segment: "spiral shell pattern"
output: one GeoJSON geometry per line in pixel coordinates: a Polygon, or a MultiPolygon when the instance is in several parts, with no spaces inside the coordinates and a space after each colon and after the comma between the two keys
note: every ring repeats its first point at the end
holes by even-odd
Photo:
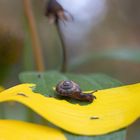
{"type": "Polygon", "coordinates": [[[76,83],[72,81],[66,80],[67,81],[63,81],[57,84],[56,89],[56,90],[59,95],[68,96],[69,96],[76,92],[81,92],[79,85],[76,84],[76,83]]]}

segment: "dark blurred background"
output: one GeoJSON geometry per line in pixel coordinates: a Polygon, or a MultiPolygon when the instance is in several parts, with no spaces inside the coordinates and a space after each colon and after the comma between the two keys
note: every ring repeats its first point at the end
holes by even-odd
{"type": "MultiPolygon", "coordinates": [[[[75,21],[71,21],[64,23],[66,24],[60,23],[67,49],[68,61],[68,72],[85,73],[104,73],[117,79],[126,84],[135,83],[140,82],[140,12],[140,0],[57,0],[63,5],[65,9],[73,15],[75,21]]],[[[22,0],[0,0],[0,83],[5,86],[8,87],[17,83],[18,82],[18,73],[25,71],[35,70],[32,50],[30,46],[31,44],[26,18],[24,13],[22,0]]],[[[41,41],[46,68],[46,70],[59,70],[61,66],[62,56],[61,43],[55,27],[54,25],[49,25],[48,21],[44,15],[46,0],[32,0],[33,12],[34,12],[39,36],[41,41]]],[[[140,139],[135,133],[138,133],[133,127],[138,129],[140,124],[139,122],[131,128],[130,127],[128,140],[132,140],[132,134],[134,140],[140,139]]]]}
{"type": "MultiPolygon", "coordinates": [[[[70,72],[85,73],[90,72],[101,73],[105,73],[125,83],[137,83],[140,79],[139,68],[140,70],[140,47],[139,49],[140,41],[140,17],[139,15],[140,11],[139,6],[140,2],[137,0],[96,0],[57,0],[62,4],[66,10],[72,14],[74,18],[74,22],[70,21],[65,24],[61,23],[61,28],[63,32],[65,41],[67,47],[68,63],[68,71],[70,72]]],[[[2,45],[10,51],[16,56],[14,60],[6,60],[9,61],[14,61],[8,63],[16,65],[16,71],[18,66],[20,70],[31,70],[34,68],[28,65],[34,61],[32,61],[23,56],[23,52],[27,55],[31,49],[29,49],[30,45],[28,34],[27,24],[23,10],[23,5],[22,1],[16,0],[12,1],[4,0],[0,0],[0,38],[2,42],[0,42],[1,46],[0,47],[2,53],[2,45]],[[26,60],[29,64],[22,62],[26,60]],[[5,41],[8,37],[9,42],[5,41]],[[16,64],[20,61],[20,65],[16,64]],[[6,43],[3,45],[4,41],[6,43]]],[[[55,29],[54,25],[49,25],[47,20],[44,15],[45,7],[46,0],[39,1],[35,0],[37,1],[32,1],[33,7],[33,12],[34,12],[37,24],[39,36],[40,36],[41,44],[44,50],[44,57],[47,70],[55,69],[59,69],[61,65],[62,55],[61,44],[59,40],[59,37],[55,29]]],[[[4,58],[0,58],[1,59],[0,64],[5,59],[9,59],[3,55],[4,58]]],[[[1,70],[3,67],[1,64],[1,70]]],[[[14,77],[18,77],[15,74],[14,77]]]]}

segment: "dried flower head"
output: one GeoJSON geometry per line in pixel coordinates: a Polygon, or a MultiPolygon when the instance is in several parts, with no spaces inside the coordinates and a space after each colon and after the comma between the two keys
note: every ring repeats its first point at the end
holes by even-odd
{"type": "Polygon", "coordinates": [[[58,23],[58,20],[62,20],[64,23],[64,21],[68,21],[69,19],[69,18],[66,14],[66,13],[70,15],[68,16],[70,16],[72,20],[73,18],[70,13],[65,10],[64,9],[56,0],[49,0],[47,4],[45,15],[48,17],[50,23],[58,23]]]}

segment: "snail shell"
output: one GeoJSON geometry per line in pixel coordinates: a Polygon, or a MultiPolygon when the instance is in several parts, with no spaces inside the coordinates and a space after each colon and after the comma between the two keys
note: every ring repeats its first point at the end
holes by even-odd
{"type": "Polygon", "coordinates": [[[61,82],[57,84],[56,89],[56,90],[59,95],[66,96],[71,96],[72,94],[81,92],[81,90],[79,86],[79,85],[72,81],[61,81],[61,82]]]}
{"type": "Polygon", "coordinates": [[[65,81],[61,81],[61,82],[57,84],[56,89],[57,94],[61,96],[70,97],[74,99],[76,99],[84,101],[92,102],[94,98],[97,98],[91,94],[93,93],[90,93],[84,94],[81,90],[79,86],[79,85],[72,81],[67,80],[65,81]]]}

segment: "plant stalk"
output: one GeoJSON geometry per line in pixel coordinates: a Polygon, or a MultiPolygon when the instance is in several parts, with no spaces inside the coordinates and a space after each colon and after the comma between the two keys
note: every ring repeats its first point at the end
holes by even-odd
{"type": "Polygon", "coordinates": [[[62,55],[63,59],[62,57],[62,63],[61,72],[64,73],[67,71],[67,56],[65,43],[63,37],[63,35],[58,22],[54,23],[56,24],[57,31],[60,39],[62,50],[62,55]]]}
{"type": "Polygon", "coordinates": [[[34,16],[32,10],[31,0],[23,0],[24,11],[27,18],[29,29],[31,37],[32,47],[34,55],[35,63],[36,63],[36,67],[37,71],[41,71],[40,72],[45,70],[44,62],[43,60],[43,56],[41,46],[40,40],[37,32],[36,24],[34,16]]]}

